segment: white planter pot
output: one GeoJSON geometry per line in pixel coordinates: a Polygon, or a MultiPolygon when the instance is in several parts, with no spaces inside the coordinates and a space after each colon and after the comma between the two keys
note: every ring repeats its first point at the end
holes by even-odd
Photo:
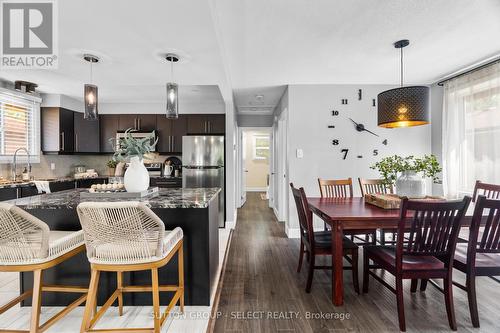
{"type": "Polygon", "coordinates": [[[143,163],[143,160],[138,157],[131,157],[130,164],[126,171],[124,175],[124,185],[127,192],[141,192],[149,188],[149,180],[150,182],[149,174],[146,168],[143,163]]]}
{"type": "Polygon", "coordinates": [[[404,171],[396,181],[396,194],[399,196],[405,196],[411,198],[420,198],[425,197],[426,193],[425,188],[425,182],[423,178],[419,174],[414,171],[404,171]]]}

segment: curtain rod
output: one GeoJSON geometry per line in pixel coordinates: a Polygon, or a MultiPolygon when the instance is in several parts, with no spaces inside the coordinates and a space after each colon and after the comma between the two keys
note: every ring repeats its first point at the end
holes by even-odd
{"type": "Polygon", "coordinates": [[[442,86],[443,86],[445,82],[449,81],[458,77],[477,71],[494,64],[500,62],[500,56],[499,56],[494,59],[478,66],[477,66],[465,71],[452,76],[444,79],[438,82],[437,85],[442,86]]]}

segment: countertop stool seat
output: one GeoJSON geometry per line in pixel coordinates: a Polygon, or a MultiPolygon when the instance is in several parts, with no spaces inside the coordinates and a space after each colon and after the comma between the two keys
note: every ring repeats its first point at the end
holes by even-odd
{"type": "MultiPolygon", "coordinates": [[[[84,238],[83,231],[51,231],[47,224],[16,206],[5,203],[0,203],[0,271],[7,272],[33,272],[34,280],[33,289],[26,291],[0,308],[0,315],[27,298],[32,297],[32,306],[29,330],[18,330],[14,332],[42,332],[46,330],[67,314],[85,301],[87,296],[87,288],[75,286],[55,286],[43,285],[43,271],[53,267],[71,258],[84,250],[84,238]],[[42,300],[42,292],[58,292],[79,293],[84,294],[78,298],[40,326],[40,311],[42,300]]],[[[0,328],[0,332],[13,332],[13,331],[0,328]]]]}
{"type": "Polygon", "coordinates": [[[77,212],[84,232],[88,258],[91,265],[91,277],[88,296],[81,327],[81,332],[119,332],[126,331],[159,333],[163,324],[174,306],[179,303],[181,312],[184,312],[184,277],[183,232],[181,228],[176,228],[171,231],[165,231],[164,223],[153,211],[144,204],[139,202],[85,202],[78,205],[77,212]],[[123,295],[127,292],[151,292],[153,300],[153,327],[147,328],[135,328],[93,329],[97,322],[114,302],[118,301],[119,316],[123,315],[123,295]],[[96,311],[96,303],[99,275],[103,272],[117,272],[117,288],[100,309],[96,311]],[[178,260],[178,285],[159,285],[158,269],[166,265],[177,253],[178,260]],[[141,271],[150,269],[152,276],[152,281],[150,286],[123,285],[123,272],[141,271]],[[160,292],[175,292],[165,311],[160,314],[160,292]]]}

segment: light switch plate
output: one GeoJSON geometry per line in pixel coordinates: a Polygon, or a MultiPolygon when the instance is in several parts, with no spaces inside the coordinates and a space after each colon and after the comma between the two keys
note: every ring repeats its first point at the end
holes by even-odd
{"type": "Polygon", "coordinates": [[[296,157],[299,158],[303,158],[303,150],[301,149],[297,149],[296,152],[296,157]]]}
{"type": "Polygon", "coordinates": [[[51,170],[55,170],[55,163],[51,162],[53,163],[50,163],[50,168],[51,170]]]}

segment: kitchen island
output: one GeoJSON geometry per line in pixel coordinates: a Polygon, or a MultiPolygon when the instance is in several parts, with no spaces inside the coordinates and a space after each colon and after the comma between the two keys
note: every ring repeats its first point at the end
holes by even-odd
{"type": "MultiPolygon", "coordinates": [[[[219,188],[178,188],[174,189],[160,188],[158,196],[132,200],[145,202],[163,221],[167,231],[181,226],[184,233],[185,293],[185,305],[210,305],[211,292],[215,285],[216,274],[219,263],[218,242],[219,188]]],[[[81,229],[76,210],[79,203],[94,200],[80,197],[80,193],[86,189],[73,189],[55,193],[38,195],[9,201],[44,221],[53,230],[73,231],[81,229]]],[[[90,278],[90,265],[84,252],[44,273],[43,284],[79,285],[88,286],[90,278]]],[[[101,275],[98,294],[98,302],[101,306],[116,288],[116,274],[103,272],[101,275]]],[[[159,271],[160,284],[172,284],[177,282],[177,259],[176,257],[159,271]]],[[[57,293],[47,293],[43,299],[43,305],[52,306],[68,305],[77,295],[57,293]]],[[[124,284],[133,285],[146,285],[151,283],[151,275],[149,271],[124,273],[124,284]]],[[[151,305],[151,293],[124,293],[124,305],[151,305]]],[[[32,288],[32,273],[21,273],[21,293],[32,288]]],[[[167,305],[171,295],[167,293],[161,293],[160,301],[162,305],[167,305]]],[[[128,199],[97,199],[94,201],[123,201],[128,199]]],[[[28,299],[25,304],[30,305],[28,299]]]]}

